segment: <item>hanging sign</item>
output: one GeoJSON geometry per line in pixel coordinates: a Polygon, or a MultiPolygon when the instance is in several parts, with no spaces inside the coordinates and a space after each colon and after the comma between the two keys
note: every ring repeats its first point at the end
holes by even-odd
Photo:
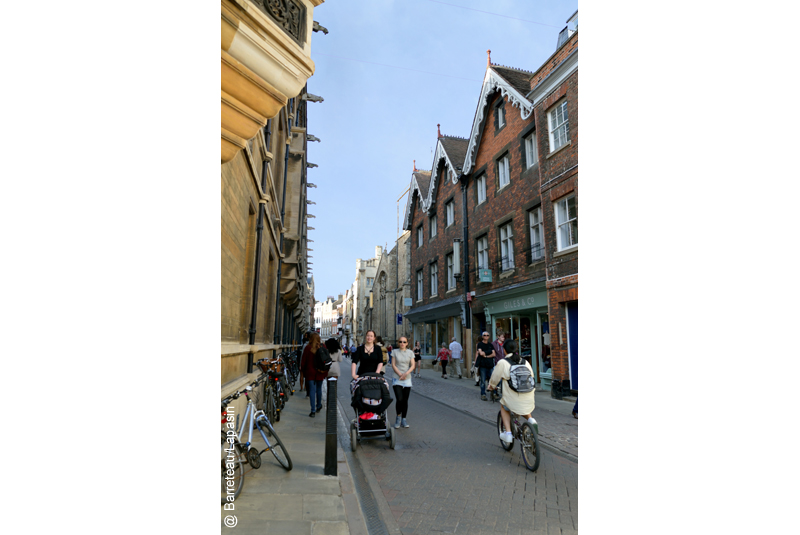
{"type": "Polygon", "coordinates": [[[409,307],[413,305],[413,298],[407,297],[405,297],[404,300],[404,306],[405,306],[409,307]]]}
{"type": "Polygon", "coordinates": [[[490,269],[479,269],[479,282],[492,282],[492,270],[490,269]]]}
{"type": "Polygon", "coordinates": [[[403,315],[398,313],[397,316],[397,325],[402,325],[403,323],[403,315]]]}

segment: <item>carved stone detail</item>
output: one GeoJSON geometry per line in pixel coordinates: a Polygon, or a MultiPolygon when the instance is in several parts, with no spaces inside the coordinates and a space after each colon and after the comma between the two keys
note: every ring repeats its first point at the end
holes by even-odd
{"type": "Polygon", "coordinates": [[[256,6],[267,15],[286,33],[302,46],[305,42],[306,33],[305,29],[306,19],[306,7],[298,0],[253,0],[256,6]]]}

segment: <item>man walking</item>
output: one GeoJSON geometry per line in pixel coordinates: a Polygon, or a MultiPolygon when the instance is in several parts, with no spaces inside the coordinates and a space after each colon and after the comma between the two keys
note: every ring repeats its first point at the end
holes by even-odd
{"type": "Polygon", "coordinates": [[[454,336],[449,347],[451,353],[450,362],[451,369],[447,371],[452,375],[455,376],[456,371],[460,380],[462,377],[461,364],[462,352],[463,348],[454,336]]]}

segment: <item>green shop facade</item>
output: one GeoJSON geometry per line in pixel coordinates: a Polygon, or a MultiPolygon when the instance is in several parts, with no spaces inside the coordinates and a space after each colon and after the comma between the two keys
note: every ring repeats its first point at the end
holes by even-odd
{"type": "MultiPolygon", "coordinates": [[[[553,372],[547,364],[550,347],[550,329],[548,311],[548,299],[545,281],[534,281],[492,291],[476,297],[483,306],[486,330],[490,333],[492,341],[496,339],[501,332],[508,333],[507,337],[516,341],[522,357],[530,363],[537,383],[541,383],[541,390],[549,390],[553,372]]],[[[475,316],[475,326],[484,323],[481,318],[475,316]]],[[[473,313],[479,312],[473,308],[473,313]]]]}

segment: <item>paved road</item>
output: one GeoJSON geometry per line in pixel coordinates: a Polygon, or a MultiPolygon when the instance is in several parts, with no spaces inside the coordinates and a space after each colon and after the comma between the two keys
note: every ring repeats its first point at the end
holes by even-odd
{"type": "MultiPolygon", "coordinates": [[[[412,387],[408,420],[412,427],[399,429],[396,449],[392,451],[386,441],[364,441],[357,447],[356,458],[377,482],[390,518],[384,520],[390,532],[413,533],[521,534],[526,533],[569,534],[578,533],[577,463],[545,450],[538,473],[532,473],[525,468],[517,445],[508,453],[501,448],[494,426],[446,405],[414,394],[412,387]]],[[[349,364],[343,367],[339,398],[348,420],[353,417],[349,393],[349,364]]],[[[390,420],[394,421],[394,402],[389,409],[390,420]]]]}

